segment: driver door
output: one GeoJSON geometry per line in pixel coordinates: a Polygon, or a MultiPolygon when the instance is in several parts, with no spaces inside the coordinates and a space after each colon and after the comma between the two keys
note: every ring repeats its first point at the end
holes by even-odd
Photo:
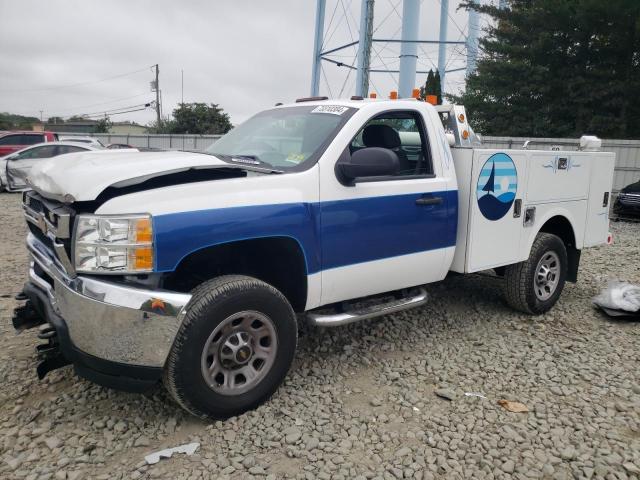
{"type": "Polygon", "coordinates": [[[455,242],[455,222],[451,225],[450,216],[447,212],[451,198],[447,191],[448,179],[435,171],[424,121],[420,112],[408,110],[383,113],[371,119],[355,137],[343,155],[350,155],[354,150],[372,147],[392,149],[400,158],[400,169],[394,176],[357,179],[352,186],[342,185],[337,178],[333,169],[322,166],[320,188],[321,241],[322,245],[322,283],[321,304],[328,304],[441,280],[446,273],[443,249],[453,249],[455,242]]]}

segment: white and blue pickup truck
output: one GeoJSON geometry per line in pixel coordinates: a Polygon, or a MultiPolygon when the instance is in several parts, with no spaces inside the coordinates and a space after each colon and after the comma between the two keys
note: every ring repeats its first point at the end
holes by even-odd
{"type": "Polygon", "coordinates": [[[27,178],[32,190],[24,194],[24,213],[28,224],[29,276],[13,318],[16,330],[40,326],[38,375],[71,363],[80,376],[113,388],[141,392],[163,382],[178,404],[199,417],[224,418],[249,410],[269,398],[283,380],[294,358],[300,320],[316,326],[336,326],[425,304],[428,298],[424,285],[443,280],[449,272],[469,273],[492,269],[503,278],[507,303],[528,314],[543,314],[557,302],[566,280],[576,282],[581,249],[610,242],[608,213],[615,155],[599,151],[600,140],[583,136],[579,150],[485,149],[469,126],[463,106],[434,106],[415,100],[373,100],[354,97],[350,100],[304,99],[260,112],[213,144],[207,152],[76,153],[39,164],[27,178]]]}

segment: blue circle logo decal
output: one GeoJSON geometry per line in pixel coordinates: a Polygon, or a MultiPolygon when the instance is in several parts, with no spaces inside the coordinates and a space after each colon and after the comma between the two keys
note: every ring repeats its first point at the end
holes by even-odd
{"type": "Polygon", "coordinates": [[[480,172],[476,189],[477,201],[480,210],[484,217],[492,221],[498,220],[505,216],[510,209],[515,199],[517,188],[517,171],[512,159],[506,153],[495,153],[485,163],[480,172]]]}

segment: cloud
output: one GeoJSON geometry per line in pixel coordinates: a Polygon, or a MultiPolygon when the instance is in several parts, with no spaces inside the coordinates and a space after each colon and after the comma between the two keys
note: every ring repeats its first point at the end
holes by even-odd
{"type": "MultiPolygon", "coordinates": [[[[168,115],[181,99],[181,69],[184,73],[184,101],[217,102],[230,114],[234,123],[241,122],[260,109],[308,95],[311,72],[315,0],[248,1],[195,1],[143,0],[79,1],[0,0],[0,111],[39,116],[42,109],[44,117],[99,112],[143,103],[154,99],[149,82],[155,77],[150,66],[159,63],[164,115],[168,115]],[[137,73],[105,81],[98,80],[133,71],[137,73]],[[55,88],[79,83],[84,84],[66,88],[55,88]]],[[[359,0],[327,0],[326,47],[332,47],[349,42],[358,32],[359,0]]],[[[325,64],[325,74],[333,96],[354,94],[355,72],[347,77],[348,69],[325,64]]],[[[376,4],[377,36],[398,36],[400,20],[388,1],[376,4]]],[[[437,39],[438,2],[425,0],[421,28],[422,38],[437,39]]],[[[376,44],[371,66],[397,67],[397,46],[376,44]]],[[[376,74],[371,76],[372,88],[384,93],[396,88],[394,75],[376,74]]],[[[437,61],[437,47],[429,46],[419,51],[419,68],[426,68],[437,61]]],[[[131,119],[144,124],[156,118],[152,110],[111,117],[115,120],[131,119]]],[[[451,8],[451,12],[458,25],[464,25],[466,15],[451,8]]],[[[456,40],[461,33],[450,23],[450,39],[456,40]]],[[[322,80],[321,93],[330,94],[326,82],[322,80]]],[[[352,55],[354,49],[346,49],[336,55],[352,55]]],[[[461,64],[457,53],[450,65],[461,64]]],[[[459,82],[460,75],[451,74],[452,81],[459,82]]],[[[350,64],[352,58],[335,56],[350,64]]]]}

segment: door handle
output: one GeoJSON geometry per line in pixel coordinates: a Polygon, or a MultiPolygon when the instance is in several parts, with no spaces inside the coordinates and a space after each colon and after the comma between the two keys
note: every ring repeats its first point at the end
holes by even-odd
{"type": "Polygon", "coordinates": [[[441,197],[422,197],[418,199],[414,202],[418,205],[425,206],[434,205],[438,205],[443,203],[443,198],[441,197]]]}

